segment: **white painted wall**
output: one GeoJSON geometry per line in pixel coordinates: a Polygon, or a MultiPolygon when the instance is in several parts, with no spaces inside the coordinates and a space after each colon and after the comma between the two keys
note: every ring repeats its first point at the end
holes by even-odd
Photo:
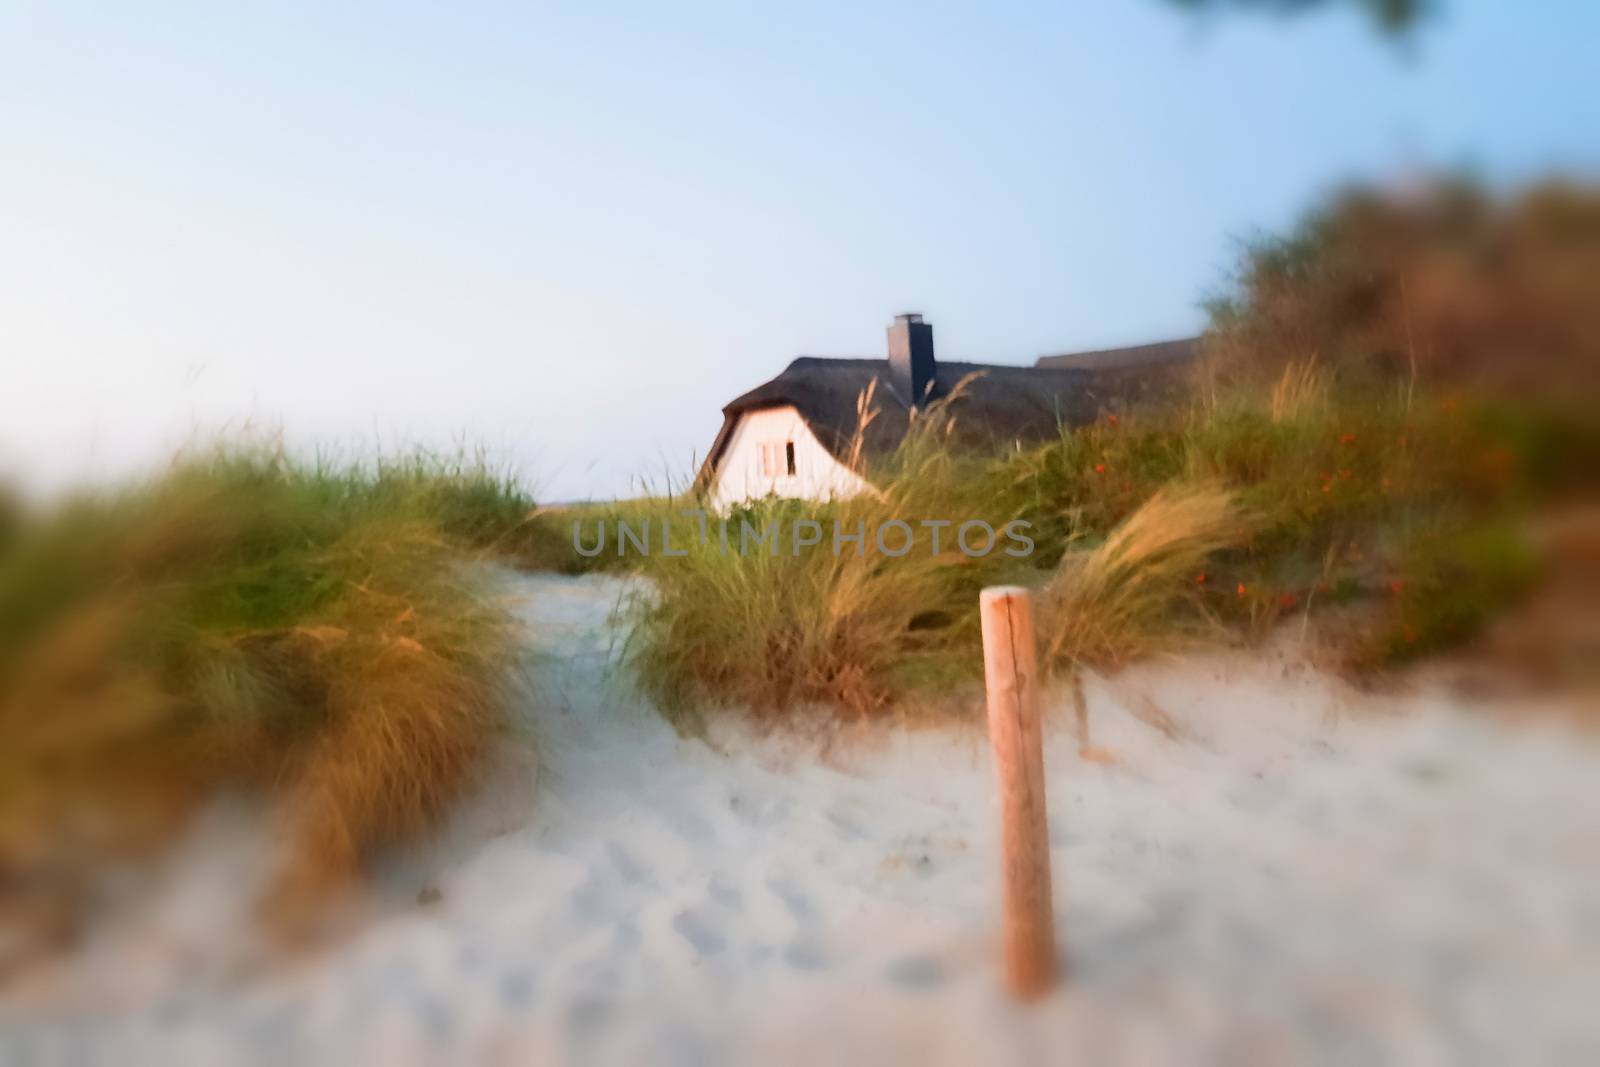
{"type": "Polygon", "coordinates": [[[868,487],[866,481],[837,461],[818,440],[793,405],[747,412],[738,421],[715,474],[709,501],[713,509],[721,511],[737,502],[772,495],[820,500],[849,497],[868,487]],[[778,445],[777,476],[763,475],[760,445],[765,442],[778,445]],[[782,445],[790,440],[795,444],[796,474],[787,476],[782,445]]]}

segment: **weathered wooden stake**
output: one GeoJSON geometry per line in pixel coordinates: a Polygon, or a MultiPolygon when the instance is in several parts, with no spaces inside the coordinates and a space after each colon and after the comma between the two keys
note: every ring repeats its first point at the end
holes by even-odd
{"type": "Polygon", "coordinates": [[[1028,1000],[1049,991],[1056,978],[1050,862],[1034,627],[1030,593],[1022,587],[994,587],[981,591],[980,606],[990,740],[994,751],[1000,797],[1003,862],[1003,933],[1007,983],[1015,996],[1028,1000]]]}

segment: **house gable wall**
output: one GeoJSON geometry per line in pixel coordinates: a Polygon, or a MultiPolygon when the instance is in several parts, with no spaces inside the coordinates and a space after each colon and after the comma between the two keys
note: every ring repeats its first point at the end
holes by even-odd
{"type": "Polygon", "coordinates": [[[718,512],[744,500],[772,495],[819,500],[852,496],[868,486],[863,479],[837,461],[819,441],[793,405],[744,412],[734,428],[716,470],[708,502],[718,512]],[[761,447],[764,443],[774,449],[776,474],[764,473],[761,447]],[[795,474],[788,475],[785,445],[794,443],[795,474]]]}

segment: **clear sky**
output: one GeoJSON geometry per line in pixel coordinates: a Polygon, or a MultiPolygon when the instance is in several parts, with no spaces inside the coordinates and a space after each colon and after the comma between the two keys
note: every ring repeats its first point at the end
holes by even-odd
{"type": "Polygon", "coordinates": [[[1159,0],[1082,0],[1072,3],[424,3],[122,4],[8,0],[0,19],[0,473],[43,484],[142,466],[216,427],[279,427],[298,448],[473,442],[514,463],[550,500],[627,494],[636,478],[684,472],[714,437],[722,404],[801,354],[878,355],[893,312],[924,311],[942,357],[1027,362],[1041,353],[1178,336],[1202,325],[1198,301],[1224,282],[1242,236],[1282,227],[1340,179],[1390,177],[1433,164],[1468,164],[1499,180],[1600,167],[1600,91],[1593,80],[1600,5],[1589,0],[1456,0],[1405,49],[1378,38],[1354,15],[1199,21],[1159,0]]]}

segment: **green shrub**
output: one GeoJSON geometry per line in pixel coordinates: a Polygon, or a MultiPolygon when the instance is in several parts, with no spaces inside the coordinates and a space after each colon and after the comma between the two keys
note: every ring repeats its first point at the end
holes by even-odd
{"type": "Polygon", "coordinates": [[[1460,644],[1478,635],[1496,614],[1525,594],[1540,576],[1540,561],[1516,524],[1500,521],[1477,526],[1465,523],[1438,523],[1410,532],[1399,549],[1397,575],[1390,584],[1390,602],[1368,639],[1351,652],[1353,664],[1405,661],[1460,644]]]}

